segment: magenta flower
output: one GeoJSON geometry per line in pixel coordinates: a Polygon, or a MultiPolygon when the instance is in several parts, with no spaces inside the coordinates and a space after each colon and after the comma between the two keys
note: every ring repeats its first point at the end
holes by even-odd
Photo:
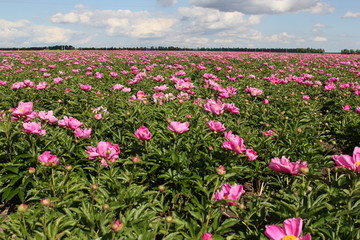
{"type": "Polygon", "coordinates": [[[212,240],[213,239],[213,235],[210,233],[204,233],[202,236],[201,240],[212,240]]]}
{"type": "Polygon", "coordinates": [[[79,84],[81,90],[86,91],[90,91],[92,88],[92,86],[88,84],[79,84]]]}
{"type": "Polygon", "coordinates": [[[169,125],[168,129],[173,132],[178,133],[183,133],[189,131],[189,127],[188,129],[190,123],[188,122],[181,123],[179,122],[173,121],[169,123],[169,125]]]}
{"type": "Polygon", "coordinates": [[[33,112],[32,107],[33,109],[33,102],[20,102],[16,108],[10,108],[10,111],[12,111],[12,115],[17,116],[24,116],[32,114],[33,112]]]}
{"type": "Polygon", "coordinates": [[[74,135],[74,136],[80,139],[83,138],[83,139],[87,139],[91,137],[92,128],[91,130],[91,128],[85,129],[77,128],[76,130],[75,128],[74,135]]]}
{"type": "Polygon", "coordinates": [[[212,120],[211,119],[208,123],[207,121],[207,124],[210,130],[213,131],[218,132],[222,132],[226,130],[225,125],[220,122],[212,120]]]}
{"type": "Polygon", "coordinates": [[[138,139],[143,140],[150,140],[152,137],[152,135],[148,128],[144,126],[139,127],[136,131],[135,134],[135,135],[138,139]]]}
{"type": "Polygon", "coordinates": [[[253,161],[257,159],[258,157],[257,152],[255,150],[251,149],[246,149],[245,155],[246,155],[249,161],[253,161]]]}
{"type": "Polygon", "coordinates": [[[38,117],[42,120],[47,121],[51,124],[56,122],[59,120],[53,115],[53,111],[47,111],[49,112],[44,111],[40,111],[38,114],[38,117]]]}
{"type": "MultiPolygon", "coordinates": [[[[222,187],[222,189],[216,191],[213,197],[214,198],[218,201],[223,199],[238,200],[241,196],[245,192],[242,185],[235,184],[232,186],[231,187],[230,183],[225,183],[222,187]]],[[[236,202],[234,201],[228,201],[228,204],[232,205],[236,205],[236,202]]]]}
{"type": "Polygon", "coordinates": [[[235,114],[239,114],[240,112],[239,107],[238,109],[235,105],[235,103],[226,103],[225,105],[224,103],[224,107],[227,108],[225,109],[231,113],[235,114]]]}
{"type": "Polygon", "coordinates": [[[206,101],[208,102],[205,104],[204,105],[204,110],[208,112],[215,113],[213,114],[219,115],[223,114],[224,110],[224,104],[218,103],[220,102],[215,102],[215,101],[211,99],[206,101]]]}
{"type": "Polygon", "coordinates": [[[351,109],[351,105],[347,104],[348,105],[342,106],[342,108],[343,110],[348,111],[351,109]]]}
{"type": "Polygon", "coordinates": [[[61,127],[68,127],[75,130],[76,129],[82,126],[84,124],[77,119],[72,117],[67,117],[66,115],[63,119],[58,121],[58,125],[61,127]]]}
{"type": "Polygon", "coordinates": [[[242,154],[246,149],[243,139],[237,135],[232,134],[232,132],[231,131],[224,133],[225,138],[228,138],[229,140],[224,142],[222,146],[223,148],[231,150],[238,154],[242,154]]]}
{"type": "Polygon", "coordinates": [[[23,125],[23,131],[26,133],[34,134],[40,136],[45,136],[46,134],[46,130],[42,129],[41,123],[31,122],[24,122],[23,125]]]}
{"type": "Polygon", "coordinates": [[[275,171],[280,172],[288,173],[294,175],[299,175],[301,174],[303,170],[301,169],[307,169],[308,164],[306,161],[302,162],[299,160],[295,162],[290,162],[289,158],[287,158],[284,156],[283,155],[281,159],[277,158],[273,158],[270,163],[269,166],[269,168],[275,171]]]}
{"type": "Polygon", "coordinates": [[[302,233],[303,224],[303,220],[299,217],[300,218],[296,218],[286,219],[283,223],[283,224],[282,228],[277,225],[266,225],[265,235],[272,240],[311,240],[311,236],[309,233],[304,236],[300,237],[301,231],[302,233]]]}
{"type": "Polygon", "coordinates": [[[49,151],[45,151],[45,152],[41,154],[38,158],[38,159],[41,163],[42,164],[48,166],[53,166],[59,163],[59,160],[57,156],[49,153],[51,152],[49,151]]]}
{"type": "Polygon", "coordinates": [[[353,156],[352,157],[348,155],[335,155],[332,157],[335,162],[338,166],[341,166],[353,171],[360,173],[360,147],[355,147],[353,152],[353,156]]]}
{"type": "Polygon", "coordinates": [[[88,146],[86,151],[89,155],[89,159],[94,159],[99,158],[101,162],[102,165],[107,166],[107,161],[114,162],[115,162],[115,160],[119,158],[118,154],[120,154],[120,149],[118,145],[116,144],[112,144],[109,142],[99,142],[97,146],[98,147],[94,147],[88,146]]]}

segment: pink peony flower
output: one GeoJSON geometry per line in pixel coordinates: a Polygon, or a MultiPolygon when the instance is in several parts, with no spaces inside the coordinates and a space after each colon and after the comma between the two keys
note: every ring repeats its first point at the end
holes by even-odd
{"type": "Polygon", "coordinates": [[[222,132],[226,130],[225,126],[220,122],[212,120],[211,119],[208,123],[207,121],[207,124],[210,130],[213,131],[218,132],[222,132]]]}
{"type": "Polygon", "coordinates": [[[88,84],[79,84],[81,90],[86,91],[90,91],[92,88],[92,86],[88,84]]]}
{"type": "Polygon", "coordinates": [[[53,115],[53,111],[47,111],[49,112],[44,111],[40,111],[38,114],[38,117],[42,120],[47,121],[51,124],[56,122],[59,120],[53,115]]]}
{"type": "Polygon", "coordinates": [[[360,114],[360,106],[357,106],[355,109],[355,113],[360,114]]]}
{"type": "Polygon", "coordinates": [[[84,124],[77,119],[72,117],[67,117],[66,115],[63,119],[58,121],[58,125],[61,127],[68,127],[75,130],[76,129],[82,126],[84,124]]]}
{"type": "Polygon", "coordinates": [[[353,171],[360,173],[360,147],[355,147],[353,152],[353,156],[345,155],[335,155],[332,157],[335,162],[338,166],[341,166],[353,171]]]}
{"type": "Polygon", "coordinates": [[[231,113],[235,114],[239,114],[240,113],[239,108],[238,109],[235,105],[235,103],[226,103],[225,105],[224,103],[224,107],[227,108],[225,109],[231,113]]]}
{"type": "Polygon", "coordinates": [[[222,104],[220,104],[211,99],[206,101],[208,102],[205,104],[204,105],[204,110],[208,112],[215,113],[213,114],[219,115],[223,114],[224,110],[224,105],[222,104]]]}
{"type": "Polygon", "coordinates": [[[91,137],[92,128],[91,130],[91,128],[85,129],[77,128],[76,130],[75,128],[74,135],[74,136],[80,139],[83,138],[83,139],[87,139],[91,137]]]}
{"type": "MultiPolygon", "coordinates": [[[[235,184],[232,186],[231,187],[230,183],[225,183],[222,187],[222,189],[216,191],[213,197],[214,198],[218,201],[223,199],[238,200],[241,196],[245,192],[242,185],[239,185],[235,184]]],[[[228,201],[228,204],[232,205],[236,205],[236,202],[234,201],[228,201]]]]}
{"type": "Polygon", "coordinates": [[[89,155],[89,159],[94,159],[99,158],[101,162],[102,165],[106,166],[108,165],[107,161],[114,162],[115,162],[115,160],[119,158],[118,154],[120,154],[120,149],[118,145],[116,144],[112,144],[109,142],[99,142],[97,146],[98,147],[94,147],[88,146],[86,151],[89,155]]]}
{"type": "Polygon", "coordinates": [[[271,129],[265,132],[262,132],[264,137],[265,136],[268,137],[266,136],[271,136],[275,134],[277,132],[271,129]]]}
{"type": "Polygon", "coordinates": [[[41,154],[38,158],[38,159],[41,163],[42,164],[48,166],[53,166],[59,163],[59,160],[57,156],[49,153],[51,152],[49,151],[45,151],[45,152],[41,154]]]}
{"type": "Polygon", "coordinates": [[[303,95],[302,98],[304,100],[309,100],[310,98],[310,96],[308,95],[303,95]]]}
{"type": "Polygon", "coordinates": [[[293,175],[300,175],[301,173],[301,169],[299,168],[306,169],[307,169],[308,163],[304,161],[305,162],[301,162],[299,159],[297,162],[290,162],[289,158],[287,158],[284,156],[283,155],[281,159],[277,158],[273,158],[270,163],[269,166],[269,168],[275,171],[280,172],[289,173],[293,175]]]}
{"type": "Polygon", "coordinates": [[[249,161],[252,161],[257,159],[258,157],[257,152],[255,150],[251,149],[246,149],[245,155],[246,155],[249,161]]]}
{"type": "Polygon", "coordinates": [[[349,111],[351,109],[351,105],[348,104],[342,107],[342,109],[346,111],[349,111]]]}
{"type": "Polygon", "coordinates": [[[34,134],[40,136],[45,136],[46,134],[46,130],[42,129],[41,123],[31,122],[24,122],[23,125],[23,130],[25,133],[29,133],[34,134]]]}
{"type": "Polygon", "coordinates": [[[311,236],[309,233],[304,236],[300,237],[301,231],[302,233],[303,224],[303,220],[300,218],[292,218],[290,219],[286,219],[283,223],[283,224],[282,228],[277,225],[266,225],[265,235],[272,240],[311,240],[311,236]]]}
{"type": "Polygon", "coordinates": [[[213,240],[213,235],[210,233],[204,233],[202,236],[201,240],[213,240]]]}
{"type": "Polygon", "coordinates": [[[181,123],[179,122],[173,121],[169,123],[169,125],[168,129],[173,132],[178,133],[183,133],[189,131],[189,127],[188,129],[190,123],[188,122],[181,123]]]}
{"type": "Polygon", "coordinates": [[[24,116],[33,114],[33,109],[32,111],[33,105],[33,103],[31,102],[20,102],[16,108],[10,108],[10,111],[12,111],[12,115],[17,116],[24,116]]]}
{"type": "Polygon", "coordinates": [[[135,135],[138,139],[143,140],[150,140],[152,137],[152,135],[148,128],[144,126],[139,127],[136,131],[135,134],[135,135]]]}
{"type": "Polygon", "coordinates": [[[238,154],[242,154],[244,150],[245,151],[246,151],[246,147],[245,147],[243,139],[237,135],[232,134],[232,132],[230,131],[224,134],[225,138],[231,139],[229,141],[225,141],[222,146],[223,148],[231,150],[238,154]]]}

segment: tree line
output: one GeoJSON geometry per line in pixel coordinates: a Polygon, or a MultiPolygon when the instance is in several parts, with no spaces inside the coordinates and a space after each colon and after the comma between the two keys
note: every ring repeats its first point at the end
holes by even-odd
{"type": "Polygon", "coordinates": [[[225,47],[207,47],[189,48],[185,47],[163,46],[139,47],[80,47],[76,48],[70,45],[54,45],[56,46],[34,47],[23,47],[15,48],[17,47],[7,48],[0,48],[0,50],[20,50],[18,51],[29,50],[35,51],[42,50],[111,50],[124,50],[147,51],[217,51],[222,52],[220,51],[229,52],[268,52],[307,53],[325,53],[325,49],[305,48],[255,48],[225,47]]]}
{"type": "Polygon", "coordinates": [[[356,50],[352,49],[343,49],[342,51],[341,49],[341,54],[360,54],[360,50],[358,49],[356,50]]]}

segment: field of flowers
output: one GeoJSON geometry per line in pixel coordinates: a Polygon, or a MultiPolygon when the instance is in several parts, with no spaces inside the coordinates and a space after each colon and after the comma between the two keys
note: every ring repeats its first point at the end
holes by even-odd
{"type": "Polygon", "coordinates": [[[0,52],[0,239],[207,239],[264,239],[283,240],[336,239],[347,240],[360,239],[360,55],[198,52],[67,51],[51,51],[25,52],[0,52]]]}

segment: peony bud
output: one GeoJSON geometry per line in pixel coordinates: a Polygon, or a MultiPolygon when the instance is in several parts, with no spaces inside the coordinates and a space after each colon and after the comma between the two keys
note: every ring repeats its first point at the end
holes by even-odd
{"type": "Polygon", "coordinates": [[[121,231],[123,227],[123,224],[119,221],[121,220],[116,220],[112,223],[111,228],[111,229],[115,232],[121,231]]]}

